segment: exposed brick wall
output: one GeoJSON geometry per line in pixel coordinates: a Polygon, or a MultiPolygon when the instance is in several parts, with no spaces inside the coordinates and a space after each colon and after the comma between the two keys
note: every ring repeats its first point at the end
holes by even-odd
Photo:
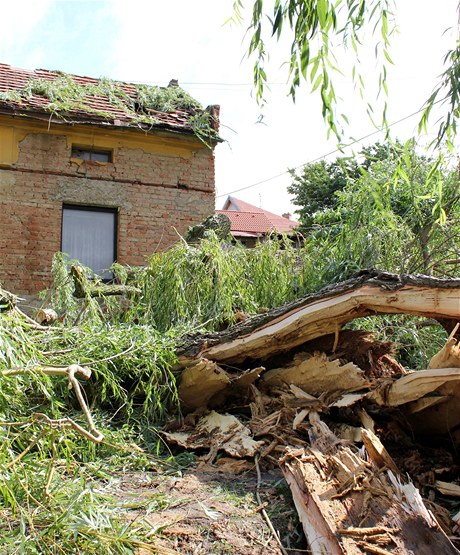
{"type": "Polygon", "coordinates": [[[91,162],[77,163],[71,160],[66,136],[43,133],[29,133],[20,143],[18,162],[11,167],[0,167],[0,282],[6,288],[16,293],[32,293],[49,286],[52,255],[61,248],[62,203],[118,208],[118,261],[124,264],[143,265],[152,252],[166,249],[179,240],[177,233],[184,234],[189,226],[199,222],[214,211],[214,155],[208,148],[199,148],[188,158],[148,153],[139,148],[115,148],[113,163],[103,165],[91,162]]]}

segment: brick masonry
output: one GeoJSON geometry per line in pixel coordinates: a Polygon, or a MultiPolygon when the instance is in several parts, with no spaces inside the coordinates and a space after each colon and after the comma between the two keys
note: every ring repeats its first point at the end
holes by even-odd
{"type": "Polygon", "coordinates": [[[104,164],[76,161],[70,157],[70,147],[66,136],[40,132],[30,132],[19,142],[19,156],[16,163],[0,168],[0,283],[7,289],[19,294],[32,294],[49,286],[52,255],[61,248],[62,205],[67,204],[116,208],[118,212],[117,262],[130,265],[143,265],[154,251],[165,250],[178,241],[178,234],[184,234],[189,226],[200,222],[214,211],[214,156],[212,150],[197,143],[196,149],[192,149],[190,157],[145,151],[141,148],[120,147],[113,150],[113,163],[104,164]]]}

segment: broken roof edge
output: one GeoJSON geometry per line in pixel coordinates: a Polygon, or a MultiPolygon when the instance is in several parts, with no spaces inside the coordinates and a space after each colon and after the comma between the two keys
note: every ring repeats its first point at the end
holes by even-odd
{"type": "Polygon", "coordinates": [[[176,80],[172,80],[167,87],[163,87],[112,80],[104,77],[99,78],[85,77],[67,73],[40,69],[32,70],[24,70],[0,63],[0,111],[9,115],[42,119],[42,114],[68,124],[76,123],[120,127],[148,132],[162,129],[195,136],[211,148],[223,140],[218,136],[220,106],[214,105],[203,108],[200,103],[179,86],[176,80]]]}
{"type": "Polygon", "coordinates": [[[101,117],[95,117],[87,120],[83,117],[64,114],[59,114],[59,117],[51,113],[39,111],[35,112],[31,111],[20,112],[15,110],[4,109],[0,100],[0,116],[45,123],[48,128],[51,124],[61,126],[74,126],[97,127],[107,130],[119,131],[140,132],[147,135],[153,134],[164,134],[180,136],[184,139],[198,141],[210,148],[214,148],[219,143],[224,141],[219,138],[209,140],[205,143],[197,137],[195,133],[191,130],[178,129],[171,126],[160,124],[154,126],[143,124],[134,125],[130,124],[124,124],[119,120],[115,119],[111,121],[101,117]]]}

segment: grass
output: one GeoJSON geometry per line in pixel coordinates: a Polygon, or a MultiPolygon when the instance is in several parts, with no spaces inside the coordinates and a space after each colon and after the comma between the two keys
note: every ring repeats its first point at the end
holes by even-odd
{"type": "Polygon", "coordinates": [[[256,507],[257,503],[255,499],[254,494],[238,482],[228,482],[226,483],[218,483],[212,486],[212,496],[216,499],[224,501],[233,505],[236,507],[242,507],[248,509],[256,507]]]}

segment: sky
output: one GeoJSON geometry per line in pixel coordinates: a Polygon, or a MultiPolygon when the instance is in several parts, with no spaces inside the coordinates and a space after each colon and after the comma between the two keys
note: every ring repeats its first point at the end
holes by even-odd
{"type": "MultiPolygon", "coordinates": [[[[2,30],[0,34],[0,62],[27,69],[42,68],[89,76],[166,86],[173,78],[203,105],[217,104],[221,106],[221,136],[225,141],[216,147],[216,207],[220,209],[229,194],[270,211],[280,214],[297,210],[286,190],[292,179],[288,170],[322,158],[332,160],[338,156],[336,140],[328,139],[319,101],[306,84],[299,90],[295,105],[287,95],[285,60],[290,44],[271,42],[268,80],[271,84],[263,109],[255,101],[252,84],[252,63],[246,56],[245,26],[227,22],[232,15],[233,0],[148,0],[17,0],[2,4],[2,30]]],[[[404,121],[391,127],[393,137],[406,140],[416,132],[418,118],[409,116],[420,109],[432,90],[442,69],[445,53],[455,45],[458,30],[457,1],[451,0],[397,0],[395,14],[399,33],[392,38],[391,56],[395,65],[388,67],[388,122],[404,121]]],[[[341,106],[351,121],[344,136],[345,144],[357,140],[345,153],[359,152],[360,148],[384,138],[369,119],[349,76],[352,55],[343,55],[338,62],[345,75],[335,77],[341,106]]],[[[366,40],[360,66],[366,83],[366,95],[371,101],[377,91],[377,76],[373,54],[374,40],[369,36],[366,40]]],[[[434,121],[429,136],[434,137],[434,121]]]]}

